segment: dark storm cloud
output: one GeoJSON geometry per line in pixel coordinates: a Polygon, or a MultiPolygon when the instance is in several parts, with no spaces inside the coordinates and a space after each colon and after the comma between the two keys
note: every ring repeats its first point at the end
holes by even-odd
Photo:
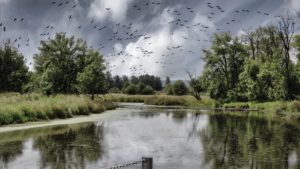
{"type": "Polygon", "coordinates": [[[149,73],[161,76],[171,75],[175,78],[181,78],[186,77],[186,71],[190,71],[198,74],[203,70],[203,64],[200,59],[202,54],[201,49],[208,46],[211,37],[215,32],[229,31],[233,34],[241,33],[243,29],[252,28],[271,23],[276,23],[274,16],[286,13],[288,11],[293,14],[295,10],[300,10],[300,3],[296,0],[201,0],[87,0],[0,0],[0,21],[3,25],[0,29],[0,38],[1,42],[9,38],[14,42],[16,40],[15,44],[28,60],[28,65],[32,60],[33,54],[38,52],[39,42],[53,36],[58,32],[66,32],[69,36],[74,35],[79,38],[83,38],[95,49],[99,49],[111,64],[110,70],[115,74],[129,74],[149,73]],[[168,23],[176,20],[181,22],[168,23]],[[5,26],[7,31],[2,31],[5,26]]]}

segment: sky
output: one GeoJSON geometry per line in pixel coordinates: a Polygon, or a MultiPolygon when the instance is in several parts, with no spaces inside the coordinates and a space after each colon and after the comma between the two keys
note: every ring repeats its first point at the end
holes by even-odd
{"type": "Polygon", "coordinates": [[[38,48],[41,40],[47,40],[54,37],[56,33],[65,32],[67,36],[73,36],[84,39],[90,47],[100,52],[106,60],[108,69],[114,75],[130,75],[152,74],[164,78],[169,75],[173,79],[187,79],[187,71],[196,76],[202,73],[204,64],[201,58],[203,54],[202,49],[209,48],[212,36],[216,33],[229,32],[234,36],[243,34],[244,30],[252,29],[269,24],[278,24],[278,16],[289,14],[294,17],[296,24],[296,32],[300,31],[300,0],[0,0],[0,42],[2,43],[10,39],[14,45],[25,56],[27,64],[32,71],[34,66],[33,55],[39,52],[38,48]]]}

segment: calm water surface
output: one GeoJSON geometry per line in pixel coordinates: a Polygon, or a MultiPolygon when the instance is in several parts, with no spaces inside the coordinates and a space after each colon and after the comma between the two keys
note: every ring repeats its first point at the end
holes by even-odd
{"type": "MultiPolygon", "coordinates": [[[[143,156],[153,156],[155,169],[211,169],[228,168],[283,169],[300,169],[300,132],[298,127],[280,122],[269,121],[265,119],[224,115],[211,115],[192,113],[180,110],[160,110],[155,112],[142,110],[138,112],[125,113],[121,111],[115,113],[113,119],[102,119],[96,122],[91,122],[80,124],[64,125],[0,133],[0,169],[74,169],[97,169],[125,162],[139,160],[143,156]]],[[[131,169],[141,169],[138,165],[131,169]]]]}

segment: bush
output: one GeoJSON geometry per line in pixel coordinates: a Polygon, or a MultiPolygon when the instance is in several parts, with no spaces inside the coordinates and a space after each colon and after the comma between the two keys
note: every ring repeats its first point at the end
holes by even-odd
{"type": "Polygon", "coordinates": [[[179,80],[175,82],[173,86],[173,94],[176,95],[186,95],[188,91],[188,89],[184,83],[183,81],[179,80]]]}
{"type": "Polygon", "coordinates": [[[295,101],[291,102],[289,106],[287,107],[289,107],[289,111],[292,112],[300,112],[300,102],[298,101],[295,101]]]}
{"type": "Polygon", "coordinates": [[[173,95],[173,86],[171,84],[167,84],[164,89],[165,92],[169,95],[173,95]]]}
{"type": "Polygon", "coordinates": [[[285,102],[283,102],[278,105],[280,106],[275,109],[275,113],[278,115],[283,115],[287,112],[288,108],[287,103],[285,102]]]}
{"type": "Polygon", "coordinates": [[[124,93],[131,95],[139,94],[138,93],[138,89],[137,85],[131,84],[130,84],[125,88],[124,93]]]}
{"type": "Polygon", "coordinates": [[[148,86],[145,86],[143,90],[142,89],[141,94],[145,95],[149,95],[154,94],[154,90],[151,86],[147,85],[148,86]]]}
{"type": "Polygon", "coordinates": [[[115,87],[113,89],[112,87],[109,91],[109,93],[121,93],[121,90],[119,88],[115,87]]]}

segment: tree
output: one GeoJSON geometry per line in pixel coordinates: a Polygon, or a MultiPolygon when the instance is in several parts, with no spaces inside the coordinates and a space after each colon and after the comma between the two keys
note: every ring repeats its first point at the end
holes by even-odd
{"type": "Polygon", "coordinates": [[[134,84],[138,84],[140,82],[139,78],[135,76],[131,76],[130,81],[130,82],[134,84]]]}
{"type": "Polygon", "coordinates": [[[298,62],[297,63],[299,66],[300,64],[300,35],[295,35],[294,38],[293,44],[292,44],[295,49],[296,49],[298,62]]]}
{"type": "Polygon", "coordinates": [[[173,91],[174,95],[186,95],[188,91],[187,87],[186,86],[183,81],[179,80],[178,80],[174,83],[173,87],[173,91]]]}
{"type": "Polygon", "coordinates": [[[105,75],[106,83],[108,89],[114,88],[114,80],[112,76],[111,72],[107,71],[105,75]]]}
{"type": "Polygon", "coordinates": [[[166,86],[165,84],[164,91],[169,95],[173,95],[174,94],[173,91],[173,85],[171,84],[167,84],[166,86]]]}
{"type": "MultiPolygon", "coordinates": [[[[222,99],[226,101],[260,101],[284,99],[288,100],[300,95],[300,85],[299,80],[300,70],[293,62],[290,55],[291,45],[294,33],[294,24],[292,19],[283,17],[278,27],[271,25],[259,28],[253,31],[248,31],[245,35],[233,37],[226,33],[215,35],[213,41],[211,48],[204,50],[204,57],[203,59],[206,63],[202,76],[200,77],[201,87],[208,91],[211,97],[215,99],[222,99]]],[[[297,50],[297,35],[294,39],[293,45],[297,50]]]]}
{"type": "MultiPolygon", "coordinates": [[[[222,99],[227,98],[229,93],[233,94],[237,93],[233,90],[235,90],[239,81],[239,75],[241,71],[242,73],[244,63],[246,58],[248,57],[248,53],[246,52],[245,47],[242,43],[239,38],[232,38],[227,32],[222,34],[216,34],[214,37],[212,47],[208,50],[204,50],[204,57],[203,59],[206,63],[205,68],[202,79],[205,81],[209,82],[208,86],[208,90],[212,98],[218,99],[222,99]]],[[[232,97],[237,97],[233,95],[232,97]]]]}
{"type": "Polygon", "coordinates": [[[94,95],[97,94],[102,94],[107,92],[108,91],[107,84],[105,80],[105,76],[104,69],[105,71],[104,61],[101,55],[97,52],[93,52],[89,54],[91,55],[87,55],[85,59],[85,66],[82,73],[78,73],[77,78],[78,84],[78,88],[81,93],[91,94],[92,96],[92,100],[94,100],[94,95]]]}
{"type": "Polygon", "coordinates": [[[6,42],[1,48],[0,46],[0,82],[1,80],[0,87],[0,92],[6,91],[21,92],[24,85],[28,82],[29,78],[28,73],[28,69],[25,64],[24,56],[18,52],[18,50],[11,45],[10,42],[6,42]]]}
{"type": "Polygon", "coordinates": [[[279,21],[278,33],[282,43],[284,51],[284,55],[283,60],[285,71],[285,77],[286,95],[286,99],[288,99],[289,100],[294,98],[293,91],[290,89],[292,89],[292,85],[291,68],[290,64],[291,64],[290,54],[291,44],[293,38],[294,32],[294,26],[295,24],[289,16],[285,17],[282,17],[280,23],[279,21]]]}
{"type": "Polygon", "coordinates": [[[156,76],[145,74],[147,75],[141,75],[139,78],[141,83],[145,83],[143,84],[151,86],[154,90],[158,91],[162,90],[162,86],[161,79],[158,77],[154,77],[156,76]]]}
{"type": "Polygon", "coordinates": [[[136,84],[137,90],[138,88],[138,93],[141,94],[142,94],[142,92],[146,86],[144,83],[138,82],[140,83],[136,84]]]}
{"type": "Polygon", "coordinates": [[[45,41],[41,41],[41,45],[39,48],[39,53],[34,55],[34,59],[35,63],[34,65],[37,75],[39,76],[40,82],[38,86],[45,94],[68,93],[86,92],[90,94],[93,94],[104,91],[104,82],[105,76],[103,72],[105,68],[103,64],[103,59],[98,52],[96,52],[91,49],[89,49],[84,41],[80,39],[77,39],[73,36],[69,38],[63,33],[57,33],[54,39],[47,40],[45,41]]]}
{"type": "Polygon", "coordinates": [[[130,83],[129,77],[125,75],[123,75],[122,78],[122,83],[123,89],[127,89],[126,88],[130,83]]]}
{"type": "Polygon", "coordinates": [[[114,83],[114,87],[116,87],[120,90],[122,90],[122,89],[124,85],[121,77],[117,75],[113,77],[114,83]]]}
{"type": "Polygon", "coordinates": [[[201,93],[205,91],[205,90],[200,80],[201,79],[197,79],[193,78],[193,77],[190,72],[187,72],[190,78],[190,79],[189,83],[192,91],[192,95],[198,100],[201,100],[201,93]]]}
{"type": "Polygon", "coordinates": [[[169,76],[167,76],[165,81],[165,85],[171,84],[171,81],[169,76]]]}

